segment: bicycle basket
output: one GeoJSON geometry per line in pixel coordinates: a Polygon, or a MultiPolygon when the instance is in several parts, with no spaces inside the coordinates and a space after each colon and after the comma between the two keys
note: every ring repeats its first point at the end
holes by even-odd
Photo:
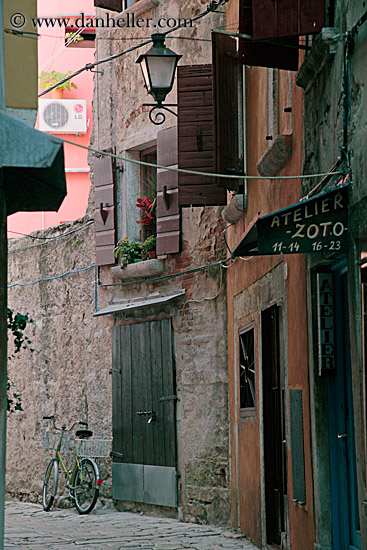
{"type": "Polygon", "coordinates": [[[95,437],[91,439],[75,439],[76,452],[78,456],[85,457],[91,457],[98,458],[109,457],[111,449],[112,442],[112,438],[100,437],[95,437]]]}
{"type": "MultiPolygon", "coordinates": [[[[56,450],[59,443],[60,438],[60,434],[55,433],[48,431],[43,432],[42,444],[42,448],[50,450],[56,450]]],[[[61,452],[70,452],[74,451],[74,438],[72,434],[64,434],[61,447],[61,452]]]]}

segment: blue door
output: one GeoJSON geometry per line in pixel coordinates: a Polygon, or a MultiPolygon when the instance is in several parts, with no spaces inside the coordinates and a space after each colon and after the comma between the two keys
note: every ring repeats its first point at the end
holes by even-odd
{"type": "Polygon", "coordinates": [[[335,296],[334,300],[335,310],[335,339],[337,372],[335,376],[330,376],[327,381],[329,424],[331,493],[332,501],[332,526],[333,550],[361,550],[361,544],[357,483],[353,409],[350,352],[348,303],[347,280],[347,274],[346,270],[335,271],[335,296]]]}

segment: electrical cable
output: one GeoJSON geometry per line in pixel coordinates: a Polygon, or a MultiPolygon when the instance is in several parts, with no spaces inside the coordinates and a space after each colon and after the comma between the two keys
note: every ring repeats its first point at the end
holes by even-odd
{"type": "Polygon", "coordinates": [[[170,167],[129,158],[123,157],[119,155],[105,151],[99,150],[92,147],[72,142],[68,140],[57,138],[55,138],[57,141],[67,143],[80,148],[86,149],[100,156],[108,156],[122,161],[144,166],[147,166],[174,172],[203,176],[231,179],[240,179],[267,180],[265,181],[274,180],[307,179],[312,178],[323,177],[331,175],[336,175],[340,172],[331,172],[315,174],[287,176],[274,176],[270,177],[245,175],[235,175],[219,174],[200,171],[196,171],[170,167]]]}
{"type": "MultiPolygon", "coordinates": [[[[82,68],[57,83],[38,95],[38,97],[41,97],[55,88],[75,77],[87,70],[91,70],[95,67],[107,62],[114,60],[126,54],[136,50],[152,42],[151,36],[149,39],[142,42],[123,51],[98,61],[91,63],[87,64],[82,68]]],[[[205,11],[193,17],[190,21],[196,21],[209,14],[210,13],[215,12],[218,7],[228,0],[212,0],[208,5],[205,11]]],[[[182,30],[182,25],[177,25],[171,29],[160,34],[165,36],[177,30],[182,30]]]]}
{"type": "MultiPolygon", "coordinates": [[[[67,236],[72,235],[88,227],[94,223],[94,221],[93,220],[78,228],[76,228],[66,233],[52,237],[51,242],[56,242],[57,240],[67,236]]],[[[50,241],[43,241],[41,243],[27,247],[13,250],[11,249],[9,250],[9,254],[13,253],[22,252],[43,246],[49,242],[50,242],[50,241]]]]}
{"type": "Polygon", "coordinates": [[[228,258],[223,260],[210,264],[203,266],[182,271],[171,274],[165,276],[152,279],[147,279],[117,283],[113,283],[105,284],[98,281],[98,286],[103,288],[107,287],[124,286],[138,284],[149,284],[163,281],[172,279],[186,274],[190,274],[199,272],[203,271],[219,266],[224,267],[223,263],[224,264],[232,259],[228,258]]]}
{"type": "Polygon", "coordinates": [[[32,282],[28,283],[16,283],[8,286],[7,288],[10,289],[16,287],[22,287],[29,286],[42,282],[60,279],[68,275],[81,273],[87,271],[96,267],[95,264],[94,265],[78,270],[73,271],[69,271],[65,273],[58,276],[55,276],[46,278],[42,278],[32,282]]]}
{"type": "MultiPolygon", "coordinates": [[[[75,232],[78,229],[76,228],[72,230],[63,234],[51,237],[43,237],[35,236],[31,234],[26,234],[10,230],[8,230],[9,233],[13,233],[16,234],[36,240],[52,240],[60,238],[68,235],[75,232]]],[[[90,225],[96,222],[93,221],[95,220],[91,220],[84,225],[90,225]]],[[[82,228],[78,228],[79,231],[82,228]]]]}

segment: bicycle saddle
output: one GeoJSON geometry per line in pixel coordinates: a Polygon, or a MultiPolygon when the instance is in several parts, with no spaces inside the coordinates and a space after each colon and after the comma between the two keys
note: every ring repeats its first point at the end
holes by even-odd
{"type": "Polygon", "coordinates": [[[92,436],[93,434],[93,432],[89,430],[83,429],[79,430],[76,430],[75,434],[77,438],[84,439],[86,439],[92,436]]]}

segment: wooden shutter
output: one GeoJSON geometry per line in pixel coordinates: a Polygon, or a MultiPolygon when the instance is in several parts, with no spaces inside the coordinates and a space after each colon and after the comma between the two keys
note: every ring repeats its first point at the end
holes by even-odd
{"type": "Polygon", "coordinates": [[[107,9],[114,11],[121,12],[122,10],[122,0],[94,0],[94,5],[95,7],[99,7],[107,9]]]}
{"type": "MultiPolygon", "coordinates": [[[[239,170],[239,152],[238,119],[239,114],[238,101],[239,67],[236,40],[230,37],[220,34],[213,33],[213,62],[214,84],[215,124],[215,143],[216,147],[215,156],[215,163],[216,173],[223,174],[235,175],[239,170]]],[[[239,180],[218,178],[217,181],[218,186],[222,186],[232,190],[238,191],[239,187],[239,180]]]]}
{"type": "MultiPolygon", "coordinates": [[[[213,92],[213,77],[211,65],[197,65],[193,66],[178,66],[178,160],[179,168],[183,169],[215,173],[214,150],[214,115],[213,92]]],[[[221,205],[226,204],[226,190],[217,186],[214,177],[179,173],[178,177],[179,193],[179,206],[188,206],[221,205]]]]}
{"type": "MultiPolygon", "coordinates": [[[[240,61],[244,64],[252,66],[258,66],[288,70],[298,70],[298,36],[294,37],[287,37],[280,40],[273,39],[270,43],[256,42],[242,38],[240,40],[240,47],[239,51],[240,61]]],[[[240,23],[239,28],[241,34],[253,35],[253,10],[257,9],[258,2],[254,0],[240,0],[240,12],[239,17],[240,23]]]]}
{"type": "Polygon", "coordinates": [[[116,185],[115,180],[116,172],[114,158],[107,156],[95,157],[93,166],[94,172],[95,202],[95,218],[96,240],[96,264],[100,266],[114,264],[115,260],[114,249],[116,245],[116,185]]]}
{"type": "MultiPolygon", "coordinates": [[[[180,212],[178,194],[178,173],[161,169],[157,169],[157,255],[161,255],[171,253],[176,253],[180,251],[180,212]]],[[[158,131],[157,144],[157,164],[164,166],[177,167],[178,162],[177,145],[177,126],[158,131]]]]}
{"type": "Polygon", "coordinates": [[[255,0],[253,3],[253,36],[254,40],[270,39],[284,37],[318,33],[325,26],[326,18],[326,11],[325,0],[255,0]]]}

